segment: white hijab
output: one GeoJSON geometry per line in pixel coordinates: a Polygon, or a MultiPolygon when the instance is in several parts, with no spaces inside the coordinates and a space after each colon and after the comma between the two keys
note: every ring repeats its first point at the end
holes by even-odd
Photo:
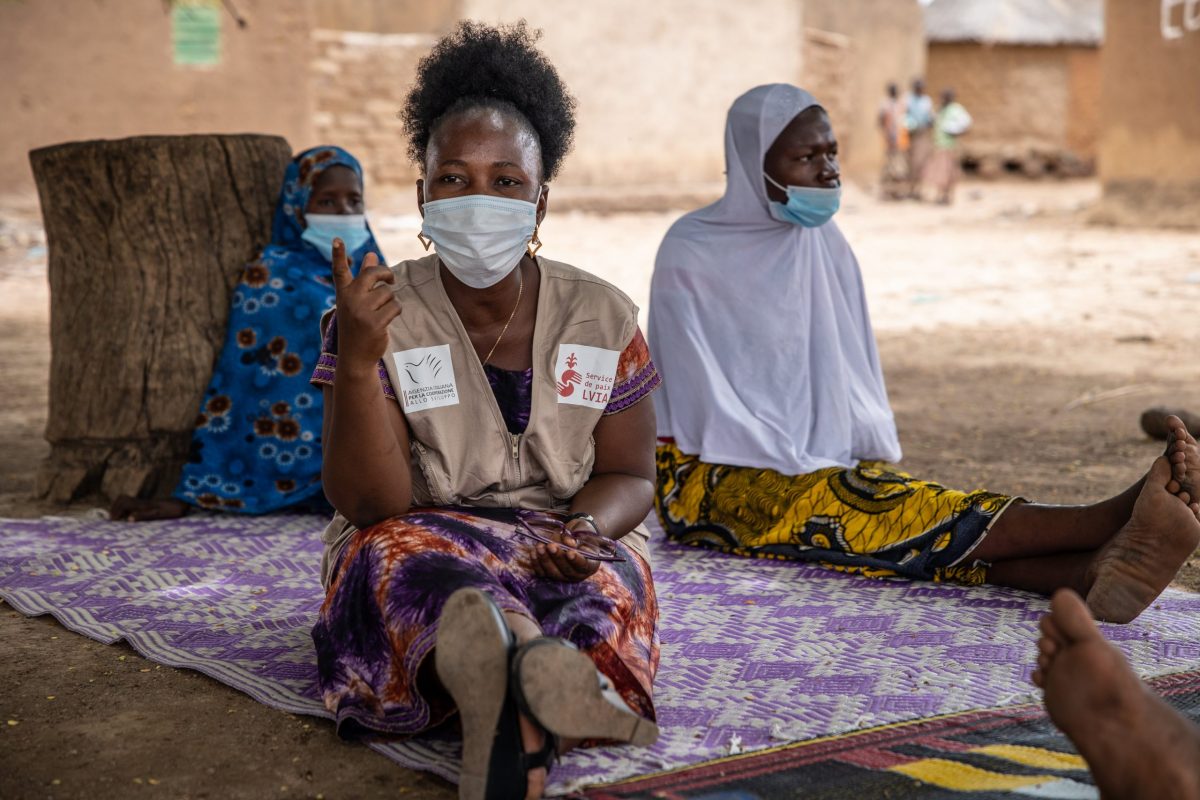
{"type": "Polygon", "coordinates": [[[818,102],[807,92],[784,83],[757,87],[738,98],[729,111],[725,138],[727,189],[721,201],[682,217],[671,227],[659,250],[651,287],[648,342],[664,384],[654,395],[659,437],[673,437],[680,449],[709,463],[772,469],[793,476],[832,466],[852,467],[860,460],[900,461],[901,452],[870,323],[859,265],[834,221],[813,229],[774,220],[768,213],[768,199],[762,175],[765,152],[795,116],[818,102]]]}

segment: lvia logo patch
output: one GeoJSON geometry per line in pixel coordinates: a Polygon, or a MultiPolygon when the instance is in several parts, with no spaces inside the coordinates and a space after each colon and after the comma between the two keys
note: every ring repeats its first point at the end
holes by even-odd
{"type": "Polygon", "coordinates": [[[556,387],[559,403],[572,404],[602,409],[607,406],[613,389],[620,352],[576,344],[560,344],[555,371],[556,387]]]}

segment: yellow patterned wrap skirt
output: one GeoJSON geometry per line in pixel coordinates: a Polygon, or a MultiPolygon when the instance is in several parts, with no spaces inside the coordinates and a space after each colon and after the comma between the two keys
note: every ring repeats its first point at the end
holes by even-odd
{"type": "Polygon", "coordinates": [[[657,451],[656,509],[669,539],[744,556],[814,561],[834,570],[876,577],[901,577],[975,585],[986,582],[986,565],[968,558],[993,524],[1016,498],[984,491],[962,492],[917,479],[883,462],[863,462],[853,468],[828,468],[792,477],[771,470],[708,464],[679,450],[672,442],[660,442],[657,451]]]}

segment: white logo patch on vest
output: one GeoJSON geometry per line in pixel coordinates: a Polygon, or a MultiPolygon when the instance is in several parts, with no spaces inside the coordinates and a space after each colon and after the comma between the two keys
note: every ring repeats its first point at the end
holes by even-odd
{"type": "Polygon", "coordinates": [[[573,404],[603,409],[607,406],[613,390],[620,352],[576,344],[560,344],[555,371],[556,389],[559,403],[573,404]]]}
{"type": "Polygon", "coordinates": [[[409,413],[460,404],[449,345],[444,345],[417,348],[393,353],[397,373],[400,381],[401,401],[405,413],[409,413]]]}

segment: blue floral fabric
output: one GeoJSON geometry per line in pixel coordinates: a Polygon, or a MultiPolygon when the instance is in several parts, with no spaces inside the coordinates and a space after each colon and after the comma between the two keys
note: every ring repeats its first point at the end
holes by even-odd
{"type": "MultiPolygon", "coordinates": [[[[303,238],[303,215],[317,175],[335,164],[351,168],[362,179],[362,169],[355,158],[339,147],[323,146],[302,152],[289,163],[273,222],[272,240],[258,259],[246,267],[232,299],[226,339],[199,410],[188,459],[173,497],[199,507],[257,514],[323,501],[320,482],[321,458],[322,395],[307,381],[321,353],[320,315],[335,304],[330,262],[303,238]]],[[[351,256],[356,266],[369,251],[382,257],[373,236],[351,256]]]]}

